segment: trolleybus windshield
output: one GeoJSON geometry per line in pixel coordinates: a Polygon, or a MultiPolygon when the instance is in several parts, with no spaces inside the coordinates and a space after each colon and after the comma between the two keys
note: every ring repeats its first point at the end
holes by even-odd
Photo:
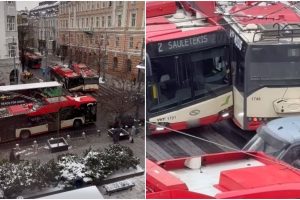
{"type": "Polygon", "coordinates": [[[224,47],[213,48],[192,53],[188,53],[157,58],[153,58],[147,63],[151,62],[151,80],[149,85],[148,83],[149,90],[153,93],[147,96],[151,97],[148,101],[150,112],[155,112],[159,110],[168,108],[194,100],[209,96],[214,97],[221,91],[230,84],[228,78],[228,58],[226,52],[226,46],[224,47]]]}

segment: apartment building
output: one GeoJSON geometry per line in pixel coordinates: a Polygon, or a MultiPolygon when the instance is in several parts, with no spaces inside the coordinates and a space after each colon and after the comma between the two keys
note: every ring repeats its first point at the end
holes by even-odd
{"type": "Polygon", "coordinates": [[[0,1],[0,27],[4,27],[0,31],[0,85],[5,85],[17,83],[18,76],[19,72],[19,56],[17,52],[18,46],[18,39],[17,20],[16,1],[0,1]]]}
{"type": "Polygon", "coordinates": [[[143,56],[142,50],[144,43],[144,29],[145,25],[144,14],[144,2],[140,1],[70,1],[60,2],[58,19],[59,21],[59,44],[62,50],[64,58],[66,56],[66,62],[83,62],[93,67],[99,72],[103,71],[115,75],[126,74],[132,77],[137,75],[137,70],[136,66],[140,63],[143,56]]]}

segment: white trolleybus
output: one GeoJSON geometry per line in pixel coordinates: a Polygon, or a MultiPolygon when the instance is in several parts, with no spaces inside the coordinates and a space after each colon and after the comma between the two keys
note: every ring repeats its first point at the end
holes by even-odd
{"type": "Polygon", "coordinates": [[[223,2],[218,5],[218,12],[224,17],[220,22],[225,28],[229,36],[232,45],[231,51],[232,59],[234,110],[233,120],[239,127],[245,130],[255,130],[264,122],[276,118],[300,114],[300,17],[296,10],[291,6],[278,2],[237,3],[230,6],[228,2],[223,2]]]}

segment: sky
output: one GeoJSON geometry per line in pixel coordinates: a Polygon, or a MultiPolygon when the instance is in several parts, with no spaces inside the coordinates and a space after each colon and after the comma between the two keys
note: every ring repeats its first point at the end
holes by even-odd
{"type": "Polygon", "coordinates": [[[26,9],[25,8],[26,6],[28,10],[32,9],[37,6],[38,6],[39,1],[17,1],[16,4],[17,11],[22,10],[26,9]]]}

